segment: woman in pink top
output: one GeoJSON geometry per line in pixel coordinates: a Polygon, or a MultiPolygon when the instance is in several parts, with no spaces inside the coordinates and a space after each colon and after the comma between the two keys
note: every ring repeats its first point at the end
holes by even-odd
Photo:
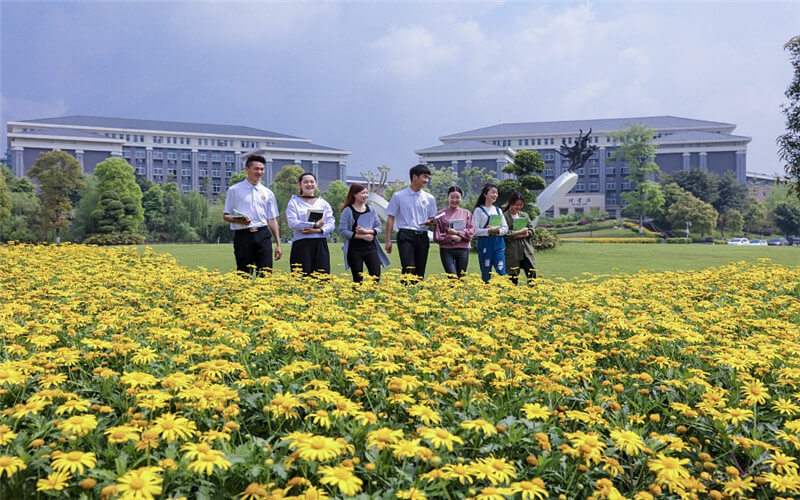
{"type": "Polygon", "coordinates": [[[434,239],[440,246],[440,257],[445,272],[460,278],[466,273],[469,259],[470,242],[475,233],[475,229],[472,222],[472,215],[470,211],[459,206],[463,196],[463,192],[460,187],[453,186],[448,189],[448,206],[437,213],[434,228],[434,239]]]}

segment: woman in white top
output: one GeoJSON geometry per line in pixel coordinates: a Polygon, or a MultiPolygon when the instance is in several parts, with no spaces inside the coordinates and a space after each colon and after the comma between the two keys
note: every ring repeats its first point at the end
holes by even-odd
{"type": "Polygon", "coordinates": [[[301,270],[304,275],[310,275],[315,272],[330,274],[330,256],[327,243],[327,236],[334,230],[335,222],[331,206],[323,198],[316,196],[317,182],[315,175],[309,172],[305,172],[299,178],[300,194],[292,196],[287,205],[286,213],[288,225],[293,234],[290,256],[290,263],[292,270],[301,270]]]}
{"type": "Polygon", "coordinates": [[[485,184],[477,201],[473,214],[473,224],[475,228],[477,253],[483,282],[489,282],[491,268],[494,267],[498,275],[506,275],[505,254],[505,242],[503,236],[508,232],[508,225],[500,210],[495,204],[498,197],[498,190],[495,184],[485,184]]]}

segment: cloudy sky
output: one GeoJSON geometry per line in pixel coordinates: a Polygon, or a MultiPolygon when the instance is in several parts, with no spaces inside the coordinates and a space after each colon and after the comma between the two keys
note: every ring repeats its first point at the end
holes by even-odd
{"type": "Polygon", "coordinates": [[[604,2],[566,3],[520,2],[202,2],[117,2],[17,2],[1,0],[0,119],[5,121],[77,114],[245,125],[310,138],[319,144],[350,150],[349,175],[387,163],[398,178],[417,160],[414,150],[439,144],[439,136],[498,123],[666,115],[736,123],[736,134],[751,136],[747,170],[771,173],[782,171],[774,144],[785,123],[779,109],[793,72],[781,45],[800,32],[800,2],[604,2]]]}

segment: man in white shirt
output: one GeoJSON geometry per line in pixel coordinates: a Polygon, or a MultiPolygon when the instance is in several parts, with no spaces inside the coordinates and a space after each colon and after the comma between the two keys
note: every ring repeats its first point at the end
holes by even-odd
{"type": "Polygon", "coordinates": [[[238,271],[249,275],[255,270],[259,275],[273,266],[270,236],[270,230],[274,236],[276,244],[274,254],[275,260],[280,260],[282,252],[277,218],[279,214],[275,195],[260,182],[265,170],[266,161],[263,156],[252,155],[247,158],[245,165],[246,179],[231,186],[227,192],[222,218],[229,223],[234,233],[234,252],[238,271]]]}
{"type": "Polygon", "coordinates": [[[423,190],[430,180],[431,170],[425,165],[419,164],[409,169],[410,183],[409,187],[394,193],[386,209],[387,217],[387,234],[385,246],[387,253],[391,253],[392,249],[391,234],[396,222],[398,230],[397,241],[403,274],[414,274],[423,279],[425,272],[429,247],[428,226],[433,226],[433,218],[437,211],[435,198],[423,190]]]}

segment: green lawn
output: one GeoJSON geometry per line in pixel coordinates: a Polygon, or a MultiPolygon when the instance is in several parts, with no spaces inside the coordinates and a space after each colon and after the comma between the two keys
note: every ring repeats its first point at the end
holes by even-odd
{"type": "MultiPolygon", "coordinates": [[[[558,249],[537,253],[537,266],[541,277],[570,279],[584,273],[599,274],[622,273],[634,273],[640,270],[669,271],[678,270],[695,270],[715,266],[721,266],[734,261],[754,262],[761,258],[769,258],[782,265],[793,266],[800,265],[800,247],[757,247],[717,245],[646,244],[626,244],[566,243],[558,249]]],[[[235,268],[232,244],[160,244],[150,246],[154,251],[172,254],[180,263],[189,267],[201,267],[227,272],[235,268]]],[[[344,273],[341,244],[330,244],[333,273],[344,273]]],[[[442,269],[437,245],[432,244],[428,262],[428,273],[442,273],[442,269]]],[[[276,263],[276,269],[288,270],[289,245],[284,245],[284,257],[276,263]]],[[[470,272],[479,272],[476,253],[470,256],[470,272]]],[[[400,267],[396,247],[390,256],[393,267],[400,267]]]]}

